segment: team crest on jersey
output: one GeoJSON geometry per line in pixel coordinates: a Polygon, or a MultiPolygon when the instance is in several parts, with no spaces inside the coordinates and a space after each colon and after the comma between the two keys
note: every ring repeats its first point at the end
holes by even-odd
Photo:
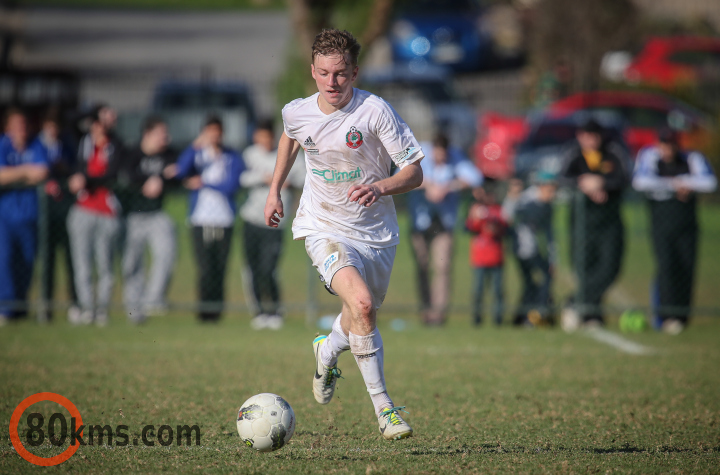
{"type": "Polygon", "coordinates": [[[351,148],[356,149],[360,147],[363,143],[363,136],[361,132],[354,126],[352,126],[349,131],[346,135],[346,145],[351,148]]]}

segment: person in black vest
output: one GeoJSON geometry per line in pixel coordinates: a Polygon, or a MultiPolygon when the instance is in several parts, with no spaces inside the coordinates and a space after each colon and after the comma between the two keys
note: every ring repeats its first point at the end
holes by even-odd
{"type": "Polygon", "coordinates": [[[627,175],[619,149],[614,143],[605,141],[603,136],[604,130],[600,124],[590,118],[576,133],[577,145],[570,150],[562,175],[565,183],[577,188],[579,194],[573,198],[570,219],[572,258],[578,280],[577,292],[571,299],[572,304],[563,311],[560,322],[565,330],[572,330],[581,322],[593,325],[604,324],[601,307],[602,297],[619,274],[624,248],[624,228],[620,213],[623,191],[627,182],[627,175]]]}
{"type": "Polygon", "coordinates": [[[635,189],[646,193],[648,199],[651,219],[652,241],[657,263],[657,274],[654,300],[656,315],[655,327],[672,334],[680,333],[687,324],[691,305],[698,236],[697,207],[697,193],[708,193],[716,190],[717,180],[707,160],[700,152],[680,150],[677,133],[670,129],[662,129],[659,134],[659,140],[656,145],[643,148],[638,154],[632,185],[635,189]]]}

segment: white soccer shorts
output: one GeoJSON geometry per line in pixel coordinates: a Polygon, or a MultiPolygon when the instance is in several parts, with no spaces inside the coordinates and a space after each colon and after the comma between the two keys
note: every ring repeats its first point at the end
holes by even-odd
{"type": "Polygon", "coordinates": [[[332,280],[336,272],[345,267],[351,266],[357,268],[367,285],[373,296],[373,301],[376,309],[380,308],[386,295],[396,252],[396,246],[384,248],[376,248],[336,235],[322,233],[310,235],[305,238],[305,248],[326,287],[332,294],[337,295],[332,288],[332,280]]]}

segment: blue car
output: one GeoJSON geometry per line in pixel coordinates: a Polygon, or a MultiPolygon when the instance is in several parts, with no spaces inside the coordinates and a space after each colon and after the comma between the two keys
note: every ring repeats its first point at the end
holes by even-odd
{"type": "Polygon", "coordinates": [[[478,2],[470,0],[419,0],[411,2],[404,2],[397,17],[390,29],[390,40],[393,58],[396,63],[409,63],[411,67],[421,67],[427,63],[449,67],[455,71],[473,71],[488,66],[492,59],[492,39],[489,33],[484,31],[481,20],[482,10],[478,2]]]}

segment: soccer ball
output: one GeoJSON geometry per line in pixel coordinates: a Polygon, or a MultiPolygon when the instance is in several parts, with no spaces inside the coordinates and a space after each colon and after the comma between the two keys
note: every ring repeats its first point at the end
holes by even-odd
{"type": "Polygon", "coordinates": [[[280,396],[270,393],[262,393],[253,396],[243,403],[238,413],[237,427],[240,438],[247,446],[261,452],[270,452],[282,448],[292,437],[295,427],[295,416],[292,407],[280,396]]]}

